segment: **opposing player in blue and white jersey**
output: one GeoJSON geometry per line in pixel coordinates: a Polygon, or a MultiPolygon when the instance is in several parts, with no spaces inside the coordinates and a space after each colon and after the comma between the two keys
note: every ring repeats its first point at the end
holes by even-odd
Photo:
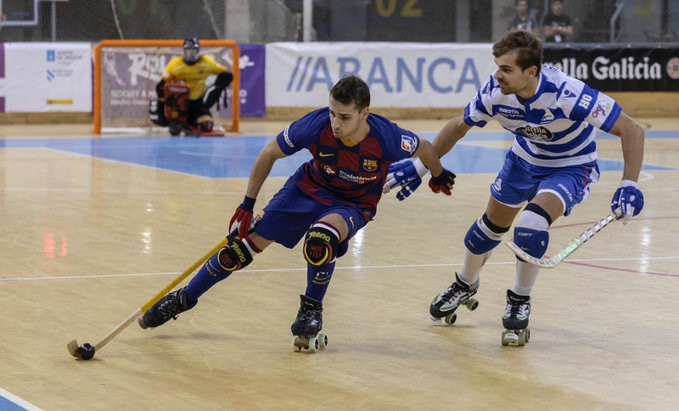
{"type": "Polygon", "coordinates": [[[308,348],[314,351],[324,346],[325,337],[319,334],[322,328],[322,302],[333,274],[336,259],[347,252],[349,240],[375,216],[389,165],[399,160],[418,156],[434,175],[429,184],[433,192],[450,195],[455,175],[443,168],[431,143],[400,127],[383,117],[369,112],[370,92],[366,83],[356,76],[342,78],[330,91],[329,107],[311,112],[287,127],[261,151],[252,169],[245,197],[231,220],[227,245],[210,258],[185,287],[167,295],[146,312],[139,322],[143,328],[160,326],[178,314],[194,307],[200,296],[213,286],[251,263],[254,256],[274,242],[291,249],[304,237],[303,255],[307,263],[307,287],[296,319],[291,328],[297,349],[308,348]],[[251,228],[255,200],[275,161],[301,150],[308,149],[313,158],[302,165],[265,207],[262,218],[251,228]]]}
{"type": "MultiPolygon", "coordinates": [[[[498,68],[466,108],[464,115],[449,121],[435,139],[434,145],[439,155],[443,156],[474,126],[481,127],[494,118],[507,130],[515,134],[515,140],[495,181],[490,188],[491,194],[485,213],[472,224],[464,240],[466,251],[462,268],[449,288],[434,298],[430,308],[432,319],[445,319],[450,323],[458,306],[465,304],[470,308],[469,299],[477,292],[481,268],[509,229],[517,214],[521,212],[514,230],[513,241],[531,256],[543,258],[549,243],[549,226],[561,216],[570,214],[573,208],[588,196],[591,184],[599,179],[595,133],[596,128],[620,136],[624,160],[622,182],[613,197],[611,209],[619,212],[624,221],[640,213],[644,204],[643,194],[637,184],[642,164],[644,145],[644,131],[621,108],[612,98],[565,74],[556,68],[542,64],[542,44],[536,37],[524,30],[508,34],[493,46],[493,54],[498,68]]],[[[517,261],[515,286],[507,292],[507,306],[502,320],[506,330],[526,330],[530,312],[530,297],[540,269],[523,261],[517,261]]],[[[402,200],[412,193],[428,170],[416,161],[392,165],[385,191],[401,186],[397,197],[402,200]]]]}

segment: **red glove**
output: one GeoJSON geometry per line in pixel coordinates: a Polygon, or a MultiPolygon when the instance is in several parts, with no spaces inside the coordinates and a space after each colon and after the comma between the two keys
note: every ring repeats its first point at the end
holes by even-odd
{"type": "Polygon", "coordinates": [[[450,171],[443,169],[443,172],[439,176],[433,177],[433,175],[429,181],[429,186],[434,193],[442,192],[446,195],[450,196],[453,188],[454,182],[456,175],[450,171]]]}
{"type": "Polygon", "coordinates": [[[238,228],[238,235],[243,239],[248,238],[248,232],[249,232],[253,217],[253,209],[256,200],[246,195],[243,202],[237,209],[230,221],[229,233],[238,228]]]}

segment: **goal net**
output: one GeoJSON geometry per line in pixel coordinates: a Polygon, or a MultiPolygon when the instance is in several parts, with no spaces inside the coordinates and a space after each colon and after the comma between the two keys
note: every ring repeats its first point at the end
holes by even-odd
{"type": "MultiPolygon", "coordinates": [[[[98,134],[120,132],[151,132],[167,130],[156,126],[149,120],[148,111],[149,101],[157,98],[156,85],[161,79],[163,70],[172,57],[183,55],[183,40],[103,40],[95,47],[94,58],[94,132],[98,134]]],[[[216,130],[239,132],[240,99],[232,96],[240,96],[239,46],[231,40],[201,40],[201,54],[211,55],[219,63],[227,67],[233,74],[234,78],[227,90],[227,105],[225,109],[223,99],[211,109],[216,130]]],[[[216,76],[212,76],[207,79],[208,88],[216,76]]]]}

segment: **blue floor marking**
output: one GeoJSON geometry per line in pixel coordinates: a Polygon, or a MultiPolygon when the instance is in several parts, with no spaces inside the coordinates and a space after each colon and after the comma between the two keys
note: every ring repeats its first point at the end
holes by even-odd
{"type": "MultiPolygon", "coordinates": [[[[247,178],[262,147],[272,140],[274,136],[253,136],[247,137],[206,138],[202,139],[159,137],[111,138],[0,139],[0,148],[24,148],[29,147],[53,149],[81,155],[187,174],[208,178],[247,178]]],[[[459,174],[497,173],[501,168],[506,153],[506,149],[476,146],[463,143],[479,141],[512,141],[513,135],[509,133],[469,133],[453,150],[442,159],[443,166],[459,174]]],[[[288,177],[304,162],[310,160],[310,154],[304,149],[292,156],[278,160],[274,165],[270,176],[279,177],[288,177]]],[[[622,171],[624,166],[623,162],[600,159],[599,164],[601,171],[622,171]]],[[[647,139],[679,138],[679,131],[647,131],[647,139]]],[[[643,170],[648,171],[676,170],[679,168],[650,165],[644,165],[643,170]]],[[[596,137],[600,139],[615,139],[619,138],[602,132],[596,137]]],[[[435,133],[422,133],[421,136],[430,140],[434,138],[435,133]]]]}
{"type": "Polygon", "coordinates": [[[26,409],[5,398],[5,397],[0,396],[0,411],[26,411],[26,409]]]}

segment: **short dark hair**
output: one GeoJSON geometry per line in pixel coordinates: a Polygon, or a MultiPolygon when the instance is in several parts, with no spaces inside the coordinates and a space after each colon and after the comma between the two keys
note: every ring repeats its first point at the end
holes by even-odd
{"type": "Polygon", "coordinates": [[[359,111],[370,106],[370,93],[368,85],[363,80],[356,76],[350,75],[339,80],[333,87],[330,92],[332,98],[344,104],[348,105],[354,102],[359,111]]]}
{"type": "Polygon", "coordinates": [[[498,57],[504,55],[515,50],[517,51],[517,64],[523,70],[536,65],[538,74],[541,68],[543,57],[543,46],[541,40],[528,31],[515,31],[506,34],[505,36],[493,45],[493,56],[498,57]]]}

